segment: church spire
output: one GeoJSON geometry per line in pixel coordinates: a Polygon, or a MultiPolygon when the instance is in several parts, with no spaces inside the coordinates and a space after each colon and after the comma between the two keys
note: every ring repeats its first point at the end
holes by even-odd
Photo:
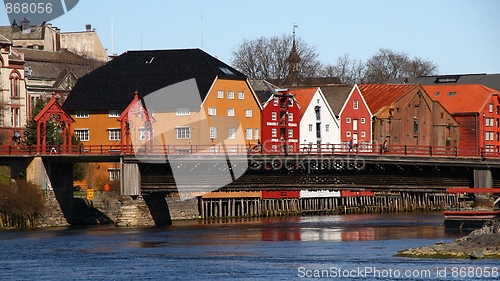
{"type": "Polygon", "coordinates": [[[293,29],[293,39],[292,48],[290,53],[287,59],[289,66],[289,72],[285,79],[283,84],[287,86],[296,86],[305,84],[305,80],[300,74],[300,65],[301,59],[298,53],[296,45],[295,29],[298,28],[298,25],[294,24],[293,29]]]}

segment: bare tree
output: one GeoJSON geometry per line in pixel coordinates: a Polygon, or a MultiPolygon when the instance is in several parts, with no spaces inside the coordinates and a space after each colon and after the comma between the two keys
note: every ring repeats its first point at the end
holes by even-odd
{"type": "Polygon", "coordinates": [[[408,54],[402,52],[398,52],[387,49],[381,48],[378,52],[373,55],[365,62],[361,60],[351,59],[348,53],[338,58],[336,64],[332,65],[326,65],[323,69],[323,75],[330,77],[339,77],[342,82],[347,84],[358,83],[384,83],[388,80],[393,78],[432,75],[437,73],[438,69],[437,65],[430,61],[417,57],[411,59],[408,54]]]}
{"type": "MultiPolygon", "coordinates": [[[[290,53],[293,43],[293,36],[289,35],[281,35],[283,36],[262,37],[252,40],[244,40],[233,52],[233,56],[231,62],[233,66],[251,78],[256,79],[284,79],[288,73],[288,67],[287,59],[290,53]]],[[[302,60],[300,64],[301,72],[304,77],[313,77],[318,75],[321,69],[321,64],[318,60],[318,55],[314,47],[309,46],[299,38],[296,38],[296,45],[297,51],[302,60]]]]}
{"type": "Polygon", "coordinates": [[[401,52],[396,52],[388,49],[380,48],[378,52],[368,59],[366,65],[366,74],[365,76],[368,83],[383,83],[390,79],[395,78],[414,76],[431,75],[437,73],[438,67],[433,62],[420,58],[416,57],[412,59],[409,58],[408,54],[401,52]]]}
{"type": "Polygon", "coordinates": [[[367,66],[361,60],[351,59],[349,54],[346,53],[342,56],[338,58],[335,65],[326,65],[323,69],[323,76],[330,77],[338,77],[342,82],[346,84],[363,83],[366,71],[365,67],[367,66]]]}

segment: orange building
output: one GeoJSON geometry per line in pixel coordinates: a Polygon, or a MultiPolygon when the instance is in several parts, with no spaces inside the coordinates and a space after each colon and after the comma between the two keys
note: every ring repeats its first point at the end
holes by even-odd
{"type": "Polygon", "coordinates": [[[63,106],[75,120],[73,131],[84,145],[119,146],[128,141],[136,151],[149,142],[154,147],[167,147],[169,153],[196,153],[202,151],[216,152],[223,149],[230,153],[245,152],[247,148],[256,145],[260,137],[260,118],[261,106],[245,75],[219,60],[199,49],[180,50],[130,51],[119,56],[100,68],[81,78],[70,93],[63,106]],[[141,104],[151,117],[151,123],[142,118],[130,116],[125,124],[118,121],[123,112],[133,101],[135,91],[141,104]]]}

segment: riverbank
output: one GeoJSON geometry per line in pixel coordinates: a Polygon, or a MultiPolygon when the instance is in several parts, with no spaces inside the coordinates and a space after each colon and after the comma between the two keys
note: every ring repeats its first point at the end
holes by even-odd
{"type": "Polygon", "coordinates": [[[470,233],[470,234],[451,243],[445,243],[439,242],[434,245],[408,249],[398,252],[396,256],[404,257],[423,258],[469,258],[473,259],[492,258],[496,258],[500,259],[500,219],[495,219],[485,223],[483,227],[470,233]]]}

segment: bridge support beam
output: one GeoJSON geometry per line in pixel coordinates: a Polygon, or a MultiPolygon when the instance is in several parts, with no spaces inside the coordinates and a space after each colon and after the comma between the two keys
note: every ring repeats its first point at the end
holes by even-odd
{"type": "Polygon", "coordinates": [[[129,163],[123,162],[123,159],[121,159],[120,164],[121,169],[120,180],[120,195],[125,196],[139,196],[141,193],[140,187],[141,185],[141,177],[139,167],[137,163],[129,163]]]}
{"type": "MultiPolygon", "coordinates": [[[[474,188],[493,188],[493,179],[492,174],[490,169],[474,169],[473,175],[474,177],[474,188]]],[[[484,193],[475,194],[474,203],[474,207],[478,209],[493,209],[494,199],[492,194],[484,193]]]]}

